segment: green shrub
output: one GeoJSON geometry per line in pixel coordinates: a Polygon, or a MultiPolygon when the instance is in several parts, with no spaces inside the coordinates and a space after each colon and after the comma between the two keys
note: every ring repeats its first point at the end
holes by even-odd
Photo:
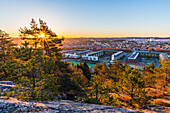
{"type": "Polygon", "coordinates": [[[11,97],[7,96],[6,99],[9,99],[11,97]]]}
{"type": "Polygon", "coordinates": [[[3,93],[3,96],[6,96],[7,94],[7,92],[5,90],[3,93]]]}
{"type": "Polygon", "coordinates": [[[21,99],[21,95],[16,96],[17,99],[20,100],[21,99]]]}
{"type": "Polygon", "coordinates": [[[116,94],[112,95],[110,95],[107,97],[103,99],[102,98],[102,103],[106,104],[104,105],[115,106],[120,107],[121,106],[121,102],[116,94]]]}
{"type": "Polygon", "coordinates": [[[166,85],[166,89],[168,93],[169,95],[170,93],[170,83],[167,87],[166,85]]]}
{"type": "Polygon", "coordinates": [[[11,92],[8,92],[7,95],[9,97],[11,97],[11,92]]]}
{"type": "Polygon", "coordinates": [[[8,92],[7,95],[7,96],[12,97],[14,96],[14,91],[10,91],[12,92],[8,92]]]}

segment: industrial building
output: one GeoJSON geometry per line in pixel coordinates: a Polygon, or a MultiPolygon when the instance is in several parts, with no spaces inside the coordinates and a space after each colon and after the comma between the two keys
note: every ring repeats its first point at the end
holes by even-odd
{"type": "Polygon", "coordinates": [[[162,54],[159,52],[154,52],[142,51],[135,51],[138,52],[140,56],[145,57],[159,57],[159,54],[162,54]]]}
{"type": "Polygon", "coordinates": [[[70,53],[66,53],[62,55],[64,56],[63,57],[71,58],[75,59],[80,58],[80,55],[75,54],[77,53],[72,54],[70,53]]]}
{"type": "Polygon", "coordinates": [[[90,50],[79,49],[76,49],[72,50],[66,50],[61,52],[64,58],[65,57],[73,59],[77,59],[82,57],[82,55],[86,55],[88,53],[92,51],[90,50]]]}
{"type": "Polygon", "coordinates": [[[91,61],[95,61],[96,63],[99,59],[98,56],[94,56],[84,55],[82,57],[83,60],[91,61]]]}
{"type": "Polygon", "coordinates": [[[82,55],[81,59],[82,58],[84,60],[90,61],[94,61],[97,62],[98,61],[100,56],[104,55],[104,51],[102,49],[101,51],[97,51],[89,53],[85,55],[82,55]]]}
{"type": "Polygon", "coordinates": [[[118,51],[120,52],[114,53],[111,57],[111,61],[113,61],[111,62],[116,61],[123,57],[124,53],[123,55],[123,51],[118,51]]]}
{"type": "Polygon", "coordinates": [[[139,53],[138,52],[135,52],[131,53],[130,57],[127,58],[127,61],[130,62],[136,62],[139,55],[139,53]]]}
{"type": "MultiPolygon", "coordinates": [[[[135,67],[140,70],[142,70],[143,69],[145,65],[149,65],[151,61],[147,59],[150,59],[148,58],[158,59],[158,58],[162,61],[169,60],[169,56],[164,53],[160,52],[156,52],[140,51],[135,51],[131,53],[124,53],[124,51],[110,50],[104,50],[96,51],[81,49],[77,49],[73,50],[70,50],[62,51],[63,56],[68,58],[71,59],[79,59],[79,61],[84,61],[97,62],[106,61],[102,59],[107,57],[105,56],[109,56],[107,60],[108,65],[109,64],[112,63],[110,64],[115,63],[113,62],[121,59],[122,63],[124,62],[128,64],[129,66],[133,68],[135,67]]],[[[155,65],[159,66],[158,64],[159,62],[154,61],[155,65]]]]}
{"type": "MultiPolygon", "coordinates": [[[[118,51],[113,50],[104,50],[96,51],[92,52],[91,50],[77,49],[73,49],[75,50],[66,50],[61,52],[63,56],[71,59],[81,59],[87,61],[95,61],[95,62],[99,61],[99,57],[103,56],[105,54],[117,52],[118,51]]],[[[123,56],[123,51],[119,52],[118,52],[118,56],[115,57],[119,57],[118,58],[123,56]]]]}
{"type": "Polygon", "coordinates": [[[132,68],[136,68],[135,67],[140,70],[144,70],[143,69],[145,66],[145,64],[141,62],[130,62],[126,61],[128,62],[124,62],[132,68]]]}

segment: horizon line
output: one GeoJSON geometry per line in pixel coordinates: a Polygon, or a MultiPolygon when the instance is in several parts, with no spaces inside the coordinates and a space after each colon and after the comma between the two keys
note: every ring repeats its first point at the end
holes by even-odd
{"type": "MultiPolygon", "coordinates": [[[[128,37],[130,36],[126,37],[63,37],[66,38],[170,38],[170,36],[165,37],[164,35],[164,37],[158,36],[157,37],[153,36],[136,36],[128,37]]],[[[10,37],[13,38],[22,38],[20,37],[10,37]]]]}

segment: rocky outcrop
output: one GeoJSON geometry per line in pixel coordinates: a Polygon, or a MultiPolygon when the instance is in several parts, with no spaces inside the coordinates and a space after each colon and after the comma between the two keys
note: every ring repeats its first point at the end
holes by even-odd
{"type": "Polygon", "coordinates": [[[43,113],[45,112],[52,113],[50,112],[61,113],[59,112],[64,113],[99,113],[103,112],[110,113],[142,113],[142,112],[134,110],[121,108],[109,106],[100,105],[92,104],[83,103],[66,100],[56,101],[38,102],[33,101],[31,102],[27,102],[19,101],[15,99],[11,99],[5,100],[1,98],[0,103],[0,112],[6,113],[10,113],[27,112],[36,112],[43,113]]]}
{"type": "Polygon", "coordinates": [[[21,102],[18,103],[12,102],[5,101],[7,102],[3,101],[5,102],[0,102],[0,112],[3,113],[11,113],[26,112],[34,112],[43,111],[47,110],[47,107],[39,106],[34,105],[34,103],[25,104],[21,102]]]}
{"type": "Polygon", "coordinates": [[[11,103],[7,102],[3,103],[5,102],[0,102],[0,112],[3,113],[11,113],[26,112],[31,112],[44,111],[45,109],[44,108],[40,106],[28,105],[24,105],[16,103],[11,103]]]}
{"type": "Polygon", "coordinates": [[[53,111],[62,112],[71,112],[75,113],[73,112],[82,113],[99,113],[103,112],[110,113],[142,113],[142,112],[134,110],[121,108],[109,106],[99,105],[95,104],[91,104],[76,102],[71,101],[67,100],[63,100],[59,102],[54,101],[50,102],[43,103],[45,104],[45,105],[53,111]]]}

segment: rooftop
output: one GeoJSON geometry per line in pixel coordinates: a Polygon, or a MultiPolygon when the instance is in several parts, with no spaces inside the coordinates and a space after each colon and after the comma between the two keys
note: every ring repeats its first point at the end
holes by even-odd
{"type": "Polygon", "coordinates": [[[138,57],[139,53],[137,52],[133,52],[130,56],[130,57],[127,58],[129,59],[136,59],[138,57]]]}
{"type": "Polygon", "coordinates": [[[123,54],[123,51],[119,51],[119,52],[112,54],[115,56],[117,56],[121,54],[122,52],[123,54]]]}
{"type": "Polygon", "coordinates": [[[87,50],[79,52],[75,53],[79,55],[80,54],[91,52],[91,50],[87,50]]]}
{"type": "Polygon", "coordinates": [[[95,54],[103,52],[103,50],[100,51],[98,51],[87,54],[90,56],[95,55],[95,54]]]}

